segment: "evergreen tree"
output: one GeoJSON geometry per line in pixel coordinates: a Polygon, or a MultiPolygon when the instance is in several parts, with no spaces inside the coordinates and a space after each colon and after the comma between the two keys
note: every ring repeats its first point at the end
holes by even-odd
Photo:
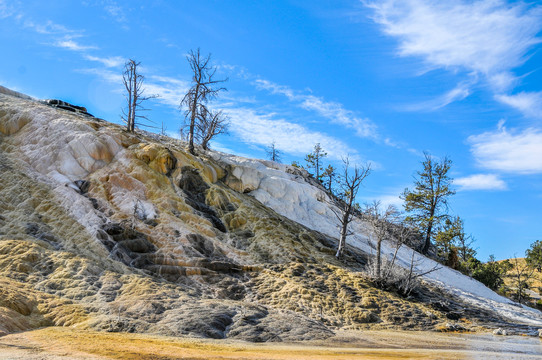
{"type": "Polygon", "coordinates": [[[540,272],[542,269],[542,241],[538,240],[537,241],[531,244],[530,248],[526,250],[526,259],[527,263],[534,267],[540,272]]]}
{"type": "Polygon", "coordinates": [[[450,159],[446,157],[439,162],[434,159],[430,154],[425,153],[425,159],[422,163],[423,169],[417,172],[418,176],[415,180],[415,186],[413,190],[405,189],[401,197],[405,202],[405,209],[408,214],[407,219],[415,223],[424,234],[424,243],[421,250],[424,254],[428,252],[431,242],[435,235],[435,230],[447,216],[444,210],[447,209],[448,197],[456,193],[450,187],[452,180],[448,175],[452,163],[450,159]]]}
{"type": "Polygon", "coordinates": [[[435,236],[435,243],[438,255],[445,259],[449,259],[449,258],[453,250],[458,259],[458,261],[464,264],[472,257],[476,256],[476,251],[471,247],[474,240],[472,236],[465,233],[463,220],[458,216],[452,218],[446,218],[446,219],[442,228],[435,236]]]}
{"type": "Polygon", "coordinates": [[[303,169],[303,167],[296,161],[292,161],[291,166],[299,169],[303,169]]]}
{"type": "Polygon", "coordinates": [[[465,263],[471,258],[476,256],[476,250],[472,246],[475,240],[472,235],[468,235],[463,231],[463,227],[461,227],[461,231],[458,233],[457,240],[457,244],[456,246],[458,251],[458,255],[461,261],[465,263]]]}
{"type": "Polygon", "coordinates": [[[493,290],[498,290],[504,283],[504,277],[507,272],[511,268],[511,264],[507,261],[504,261],[500,263],[496,261],[493,255],[490,255],[488,262],[482,263],[477,259],[473,257],[469,261],[469,266],[472,270],[472,277],[477,280],[481,282],[488,287],[493,290]]]}
{"type": "Polygon", "coordinates": [[[335,179],[337,175],[335,171],[335,169],[332,165],[328,165],[326,169],[324,171],[322,175],[322,179],[324,180],[324,184],[327,190],[331,193],[332,193],[334,179],[335,179]]]}
{"type": "Polygon", "coordinates": [[[437,250],[437,254],[444,259],[448,259],[451,251],[454,247],[456,245],[456,241],[460,231],[462,231],[462,228],[458,228],[458,221],[460,221],[459,217],[457,217],[456,220],[446,219],[442,230],[437,233],[435,237],[435,243],[437,250]]]}
{"type": "Polygon", "coordinates": [[[307,170],[310,172],[310,170],[314,170],[314,173],[311,173],[317,180],[321,180],[321,174],[323,170],[323,158],[327,156],[327,154],[322,148],[319,143],[315,144],[313,152],[306,155],[305,159],[307,170]]]}
{"type": "Polygon", "coordinates": [[[273,141],[266,149],[266,153],[268,157],[269,160],[279,163],[281,162],[281,159],[282,151],[278,150],[276,146],[275,141],[273,141]]]}

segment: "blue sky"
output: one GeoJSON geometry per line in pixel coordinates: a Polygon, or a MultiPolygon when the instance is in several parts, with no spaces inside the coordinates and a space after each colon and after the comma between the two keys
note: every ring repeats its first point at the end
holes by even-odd
{"type": "Polygon", "coordinates": [[[451,201],[450,213],[464,217],[467,232],[475,236],[479,256],[483,261],[492,253],[499,259],[523,254],[528,245],[542,237],[542,56],[541,51],[542,6],[534,2],[490,0],[474,1],[387,0],[377,1],[340,0],[336,1],[168,1],[58,0],[53,2],[0,0],[0,84],[39,98],[59,98],[88,108],[94,115],[118,123],[123,102],[121,76],[123,64],[128,57],[140,61],[148,93],[162,96],[148,104],[150,118],[175,136],[183,120],[177,106],[191,79],[185,56],[190,49],[201,48],[202,53],[211,53],[219,77],[228,77],[227,90],[213,105],[224,110],[231,118],[230,136],[220,137],[210,145],[216,149],[252,157],[265,158],[265,147],[273,141],[284,154],[283,162],[301,161],[317,142],[328,152],[328,161],[337,166],[344,155],[360,163],[371,162],[374,170],[360,193],[360,202],[378,199],[386,203],[401,204],[398,195],[410,185],[426,150],[437,157],[449,156],[453,162],[452,174],[457,192],[451,201]]]}

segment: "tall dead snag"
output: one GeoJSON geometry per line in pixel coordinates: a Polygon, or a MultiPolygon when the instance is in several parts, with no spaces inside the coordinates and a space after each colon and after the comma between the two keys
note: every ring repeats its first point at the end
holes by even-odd
{"type": "Polygon", "coordinates": [[[195,154],[194,147],[194,138],[198,123],[201,122],[208,112],[206,105],[208,101],[217,96],[219,92],[226,89],[222,87],[218,87],[218,84],[225,82],[228,79],[217,80],[213,79],[216,72],[216,67],[212,67],[210,64],[211,55],[210,54],[202,58],[199,47],[196,51],[191,50],[187,57],[187,60],[191,68],[193,74],[192,79],[192,85],[181,101],[180,106],[181,110],[185,108],[185,120],[189,129],[188,136],[190,154],[195,154]]]}
{"type": "Polygon", "coordinates": [[[352,233],[347,229],[354,216],[354,214],[358,206],[355,202],[355,198],[364,179],[369,175],[371,170],[369,165],[361,167],[356,166],[351,170],[348,157],[343,160],[344,168],[340,183],[340,191],[338,195],[339,199],[337,203],[339,210],[335,212],[340,224],[340,237],[336,257],[340,258],[344,251],[346,244],[346,237],[352,233]]]}
{"type": "Polygon", "coordinates": [[[122,120],[126,123],[128,132],[134,132],[136,125],[141,125],[151,127],[151,126],[138,123],[138,119],[150,121],[146,116],[140,114],[141,111],[149,111],[145,108],[142,105],[144,101],[158,97],[158,95],[145,96],[143,84],[144,80],[144,76],[138,73],[138,68],[141,63],[130,58],[125,64],[123,75],[123,83],[126,91],[125,96],[127,103],[127,107],[123,111],[122,120]]]}
{"type": "Polygon", "coordinates": [[[221,111],[211,111],[204,108],[202,113],[197,124],[198,136],[201,140],[201,144],[204,150],[208,150],[208,145],[210,140],[217,135],[227,133],[229,124],[228,117],[221,111]]]}

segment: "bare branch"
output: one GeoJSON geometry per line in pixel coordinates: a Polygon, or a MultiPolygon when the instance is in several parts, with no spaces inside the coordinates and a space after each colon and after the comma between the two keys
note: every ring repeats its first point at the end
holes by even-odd
{"type": "Polygon", "coordinates": [[[130,58],[125,64],[125,69],[123,73],[123,82],[126,92],[124,96],[127,102],[127,111],[123,109],[121,117],[123,121],[127,124],[127,130],[131,132],[135,130],[136,125],[140,125],[150,127],[152,127],[136,121],[139,119],[148,120],[148,118],[144,116],[138,115],[138,112],[143,111],[149,111],[142,106],[145,101],[159,97],[159,95],[152,95],[144,96],[144,89],[143,85],[144,77],[138,73],[138,66],[141,64],[130,58]]]}
{"type": "Polygon", "coordinates": [[[188,129],[189,151],[194,155],[194,137],[199,136],[202,141],[202,146],[206,149],[209,141],[212,137],[221,133],[225,133],[227,128],[227,123],[226,118],[220,113],[211,113],[206,106],[209,101],[217,96],[220,91],[225,91],[227,88],[214,86],[217,84],[227,81],[229,79],[216,80],[212,79],[216,72],[216,67],[210,67],[210,54],[202,58],[199,47],[196,51],[191,50],[187,56],[187,60],[193,73],[192,80],[193,84],[181,101],[180,106],[180,110],[187,109],[184,111],[186,126],[188,129]],[[199,127],[199,134],[196,133],[199,127]]]}
{"type": "Polygon", "coordinates": [[[366,165],[362,167],[355,166],[352,173],[350,169],[349,158],[347,157],[343,159],[343,174],[341,184],[341,188],[337,204],[340,210],[340,216],[336,212],[340,225],[340,236],[339,245],[337,250],[336,257],[340,258],[344,250],[346,243],[346,238],[349,234],[348,227],[353,218],[354,213],[357,207],[354,202],[360,187],[363,181],[371,172],[370,165],[366,165]]]}

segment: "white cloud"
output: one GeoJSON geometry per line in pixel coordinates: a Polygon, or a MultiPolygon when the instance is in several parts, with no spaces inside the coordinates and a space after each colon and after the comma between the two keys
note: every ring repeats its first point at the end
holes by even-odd
{"type": "Polygon", "coordinates": [[[300,106],[307,110],[312,110],[324,117],[329,119],[333,122],[355,130],[358,137],[376,138],[376,125],[372,123],[369,119],[357,117],[352,111],[344,109],[343,105],[335,102],[325,102],[322,98],[311,95],[305,95],[303,100],[300,106]]]}
{"type": "Polygon", "coordinates": [[[87,69],[79,70],[79,72],[96,75],[104,80],[113,84],[118,84],[120,89],[122,85],[122,75],[119,73],[113,72],[107,69],[91,68],[92,69],[87,69]]]}
{"type": "Polygon", "coordinates": [[[116,1],[110,0],[102,0],[103,5],[106,12],[112,19],[121,25],[124,30],[128,30],[130,29],[128,25],[129,23],[127,15],[129,12],[129,8],[119,5],[116,1]]]}
{"type": "Polygon", "coordinates": [[[125,63],[125,59],[119,56],[107,57],[100,57],[89,55],[84,55],[85,59],[92,61],[99,62],[103,64],[107,67],[118,67],[124,64],[125,63]]]}
{"type": "Polygon", "coordinates": [[[63,25],[57,24],[49,20],[44,23],[36,23],[28,19],[24,21],[24,26],[35,30],[37,33],[45,35],[61,35],[73,37],[79,37],[80,35],[78,32],[67,28],[63,25]]]}
{"type": "Polygon", "coordinates": [[[287,97],[290,101],[297,102],[298,106],[306,110],[313,111],[337,124],[339,124],[356,131],[356,135],[360,137],[373,138],[377,138],[377,126],[369,119],[359,117],[353,112],[344,108],[342,104],[335,102],[326,101],[322,98],[309,94],[304,94],[298,93],[286,86],[276,84],[270,81],[261,79],[257,79],[254,83],[257,88],[266,90],[274,94],[279,94],[287,97]]]}
{"type": "Polygon", "coordinates": [[[62,39],[64,40],[59,40],[54,43],[55,46],[78,52],[83,51],[91,50],[93,49],[97,49],[97,47],[93,46],[88,46],[82,45],[71,39],[62,39]]]}
{"type": "Polygon", "coordinates": [[[352,163],[357,163],[361,161],[356,151],[341,141],[322,133],[309,130],[302,126],[282,119],[275,118],[275,114],[262,114],[253,109],[245,108],[226,108],[225,111],[230,118],[231,124],[230,131],[236,135],[245,143],[267,146],[274,141],[276,145],[280,150],[293,154],[303,155],[312,151],[316,143],[320,143],[323,149],[327,151],[328,155],[331,159],[338,160],[349,154],[352,163]]]}
{"type": "Polygon", "coordinates": [[[105,5],[104,7],[105,11],[115,19],[120,22],[125,22],[126,20],[125,14],[125,10],[114,1],[108,1],[105,5]]]}
{"type": "Polygon", "coordinates": [[[538,92],[521,92],[514,95],[496,95],[495,98],[499,101],[517,109],[518,110],[528,117],[538,118],[542,118],[542,91],[538,92]]]}
{"type": "Polygon", "coordinates": [[[540,22],[542,7],[529,7],[523,3],[509,4],[501,0],[464,1],[460,0],[439,1],[435,0],[386,0],[375,2],[366,2],[366,5],[375,10],[374,20],[382,25],[386,33],[400,39],[400,54],[404,56],[419,56],[425,59],[429,64],[445,68],[458,67],[486,74],[494,75],[522,64],[525,60],[525,54],[531,46],[540,42],[536,36],[542,26],[540,22]]]}
{"type": "Polygon", "coordinates": [[[493,170],[514,173],[528,174],[537,173],[542,173],[542,130],[531,128],[521,131],[510,131],[504,127],[501,121],[497,130],[471,136],[467,139],[471,146],[471,150],[477,162],[481,167],[493,170]]]}
{"type": "MultiPolygon", "coordinates": [[[[230,118],[230,132],[236,135],[245,143],[261,146],[266,146],[275,141],[276,146],[281,150],[293,154],[304,155],[313,150],[314,144],[320,143],[331,159],[338,160],[347,155],[351,158],[352,163],[359,163],[361,159],[355,149],[351,148],[342,141],[319,132],[312,131],[300,125],[279,118],[273,113],[264,113],[253,108],[239,107],[237,99],[231,99],[234,101],[217,103],[230,118]]],[[[176,78],[156,75],[148,75],[145,84],[146,94],[157,94],[161,96],[156,100],[174,108],[178,108],[180,101],[190,86],[188,82],[176,78]]],[[[121,76],[109,71],[102,71],[95,68],[94,73],[109,81],[121,84],[121,76]]],[[[225,148],[222,150],[230,150],[225,148]]]]}
{"type": "Polygon", "coordinates": [[[408,111],[437,110],[446,106],[453,102],[462,100],[469,96],[471,92],[468,85],[461,83],[463,84],[458,84],[455,88],[436,98],[428,101],[421,102],[421,103],[404,106],[403,108],[408,111]]]}
{"type": "Polygon", "coordinates": [[[15,10],[3,0],[0,0],[0,19],[8,18],[9,17],[15,14],[15,10]]]}
{"type": "MultiPolygon", "coordinates": [[[[78,30],[69,29],[63,25],[55,23],[50,20],[41,23],[37,23],[27,18],[24,22],[24,27],[29,28],[42,35],[47,35],[53,40],[52,45],[58,47],[67,49],[72,51],[81,52],[98,49],[98,47],[79,44],[80,43],[74,39],[83,38],[83,32],[78,30]]],[[[98,58],[91,59],[88,56],[87,59],[97,61],[98,58]]]]}
{"type": "Polygon", "coordinates": [[[237,151],[230,148],[224,145],[217,141],[213,141],[211,145],[210,143],[210,148],[213,150],[221,152],[228,154],[232,154],[243,157],[248,158],[254,158],[254,155],[237,151]]]}
{"type": "Polygon", "coordinates": [[[286,96],[290,100],[296,100],[297,97],[292,89],[286,86],[280,85],[267,80],[262,79],[258,79],[254,82],[257,88],[267,90],[274,94],[280,94],[286,96]]]}
{"type": "Polygon", "coordinates": [[[144,84],[147,95],[156,94],[160,96],[155,100],[176,108],[179,106],[181,100],[187,92],[190,85],[188,82],[176,78],[156,75],[149,75],[144,84]]]}
{"type": "MultiPolygon", "coordinates": [[[[478,1],[456,0],[441,1],[437,0],[360,0],[368,7],[374,10],[373,20],[382,26],[385,33],[399,40],[399,55],[404,56],[415,56],[424,60],[428,67],[448,69],[452,71],[460,70],[483,75],[495,92],[503,93],[512,89],[518,81],[512,70],[526,62],[528,51],[542,40],[536,36],[542,28],[542,6],[530,5],[520,1],[511,3],[501,0],[482,0],[478,1]]],[[[460,100],[469,95],[469,88],[464,89],[455,89],[442,99],[438,99],[433,102],[444,106],[453,101],[460,100]]]]}
{"type": "Polygon", "coordinates": [[[459,186],[459,190],[506,190],[507,186],[505,182],[496,175],[494,174],[476,174],[470,176],[458,178],[454,179],[454,184],[459,186]]]}
{"type": "Polygon", "coordinates": [[[378,199],[376,200],[380,202],[382,208],[386,208],[389,206],[394,206],[398,209],[401,210],[403,206],[404,202],[399,196],[400,195],[383,195],[377,198],[378,199]]]}
{"type": "Polygon", "coordinates": [[[463,85],[459,85],[459,86],[442,95],[434,106],[435,109],[441,108],[455,101],[459,101],[464,99],[470,95],[470,91],[467,87],[463,85]]]}
{"type": "MultiPolygon", "coordinates": [[[[177,108],[182,98],[187,91],[189,84],[182,80],[176,78],[156,75],[149,75],[144,79],[143,87],[145,92],[144,94],[148,96],[153,95],[158,95],[159,97],[153,100],[155,101],[160,102],[171,107],[177,108]]],[[[92,68],[90,69],[79,70],[81,72],[95,75],[110,83],[118,85],[119,91],[124,91],[122,84],[122,74],[106,69],[92,68]]]]}

